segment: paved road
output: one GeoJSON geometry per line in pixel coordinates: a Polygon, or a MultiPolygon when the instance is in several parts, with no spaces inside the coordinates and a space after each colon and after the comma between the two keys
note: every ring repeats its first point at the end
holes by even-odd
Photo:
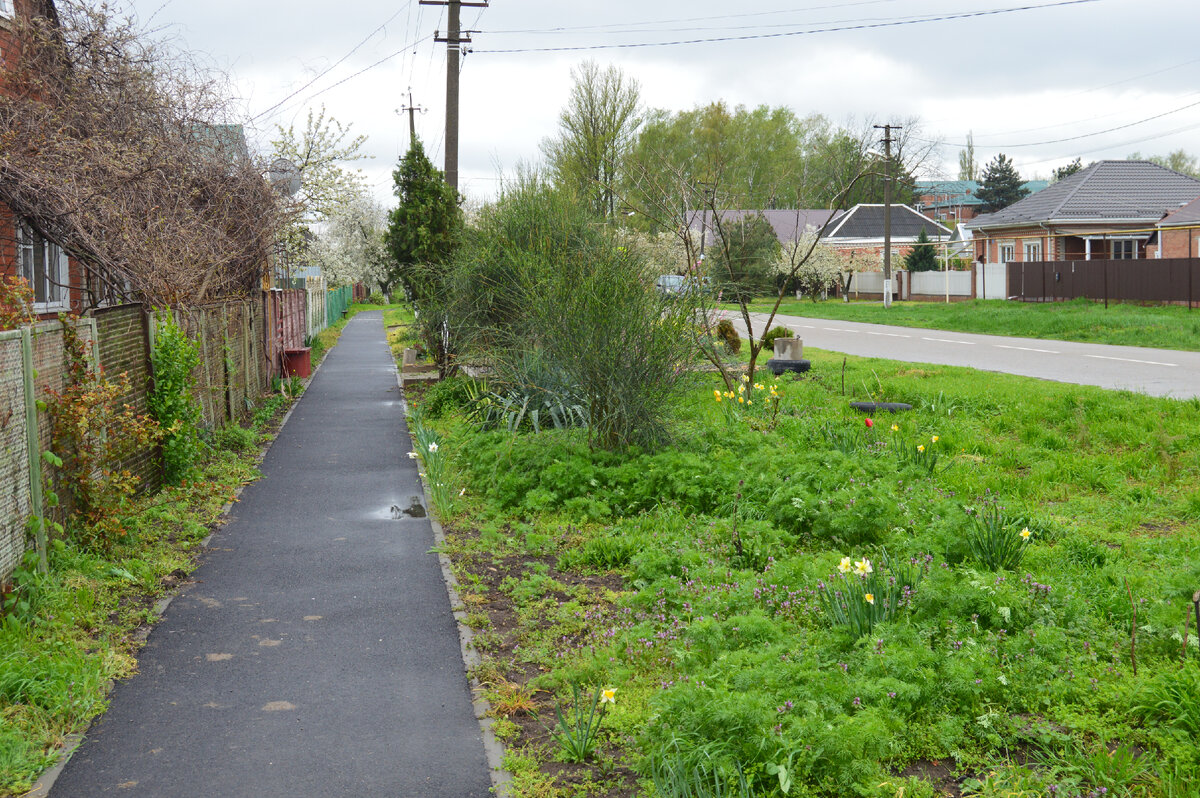
{"type": "MultiPolygon", "coordinates": [[[[805,346],[863,356],[968,367],[1112,389],[1124,389],[1156,396],[1187,398],[1200,396],[1200,353],[973,334],[779,315],[774,323],[788,326],[804,340],[805,346]]],[[[766,314],[751,314],[757,331],[761,332],[766,321],[766,314]]]]}
{"type": "Polygon", "coordinates": [[[142,652],[139,675],[115,688],[111,709],[94,725],[51,791],[54,798],[104,796],[270,798],[407,796],[488,797],[490,782],[479,726],[473,714],[455,626],[433,545],[429,519],[392,515],[421,495],[393,367],[378,312],[360,314],[350,322],[266,457],[262,479],[246,488],[230,522],[217,533],[193,586],[172,603],[142,652]]]}

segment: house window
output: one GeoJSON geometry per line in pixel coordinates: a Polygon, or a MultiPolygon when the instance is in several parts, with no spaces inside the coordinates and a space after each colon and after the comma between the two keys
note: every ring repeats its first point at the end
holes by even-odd
{"type": "Polygon", "coordinates": [[[33,290],[35,311],[40,313],[68,309],[68,258],[59,246],[47,240],[25,225],[19,225],[18,240],[18,263],[19,275],[28,281],[33,290]]]}
{"type": "Polygon", "coordinates": [[[13,0],[0,0],[0,17],[11,17],[14,15],[13,0]]]}
{"type": "Polygon", "coordinates": [[[1136,241],[1131,239],[1127,240],[1116,240],[1111,242],[1112,248],[1112,259],[1136,259],[1137,255],[1137,250],[1136,241]]]}
{"type": "Polygon", "coordinates": [[[999,259],[1001,263],[1007,263],[1015,260],[1014,245],[1000,245],[999,250],[1000,254],[999,259]]]}
{"type": "Polygon", "coordinates": [[[1026,242],[1024,245],[1024,262],[1042,261],[1042,253],[1041,242],[1026,242]]]}

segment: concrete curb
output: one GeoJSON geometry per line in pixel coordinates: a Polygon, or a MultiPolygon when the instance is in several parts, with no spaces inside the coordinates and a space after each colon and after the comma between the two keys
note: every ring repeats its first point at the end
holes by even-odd
{"type": "MultiPolygon", "coordinates": [[[[502,797],[511,795],[512,774],[503,768],[504,747],[493,731],[494,720],[490,715],[491,705],[483,696],[483,686],[471,672],[482,661],[472,642],[474,632],[466,623],[467,612],[459,594],[459,585],[453,573],[450,560],[444,552],[445,534],[435,512],[429,487],[425,478],[419,476],[423,489],[423,498],[435,540],[435,548],[453,615],[457,625],[462,661],[471,688],[473,709],[480,726],[485,755],[489,766],[491,780],[495,794],[502,797]]],[[[397,367],[396,372],[397,384],[403,396],[402,372],[397,367]]],[[[404,405],[406,428],[408,423],[408,409],[406,399],[404,405]]],[[[410,444],[413,439],[409,430],[410,444]]]]}
{"type": "MultiPolygon", "coordinates": [[[[87,731],[68,735],[60,748],[61,753],[55,765],[41,775],[28,792],[24,793],[20,798],[48,798],[56,781],[69,762],[75,751],[83,741],[87,731]]],[[[152,608],[157,620],[161,620],[172,601],[181,594],[186,587],[186,582],[168,595],[158,600],[152,608]]],[[[246,486],[241,484],[235,491],[234,498],[222,507],[214,525],[218,526],[227,518],[246,486]]],[[[294,400],[280,421],[277,432],[283,429],[303,395],[294,400]]],[[[276,439],[272,439],[257,455],[256,462],[261,463],[276,439]]],[[[212,531],[198,543],[200,549],[208,549],[214,534],[212,531]]],[[[115,681],[109,680],[106,687],[106,695],[110,695],[115,686],[115,681]]],[[[316,374],[322,364],[318,364],[306,382],[306,386],[316,374]]],[[[94,718],[88,728],[103,716],[102,712],[94,718]]]]}

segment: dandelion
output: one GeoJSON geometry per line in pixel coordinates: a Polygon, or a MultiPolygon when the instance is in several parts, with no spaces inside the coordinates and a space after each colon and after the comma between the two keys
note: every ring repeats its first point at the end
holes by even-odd
{"type": "Polygon", "coordinates": [[[432,442],[429,444],[428,451],[431,453],[437,452],[439,448],[437,442],[432,442]]]}
{"type": "Polygon", "coordinates": [[[842,558],[838,566],[838,570],[842,573],[849,573],[852,569],[852,563],[851,558],[847,556],[842,558]]]}
{"type": "Polygon", "coordinates": [[[1031,531],[1025,526],[1019,534],[1022,539],[1026,541],[1031,537],[1031,531]]]}
{"type": "Polygon", "coordinates": [[[603,689],[600,700],[600,704],[610,703],[615,705],[615,694],[616,688],[603,689]]]}
{"type": "Polygon", "coordinates": [[[891,432],[895,432],[899,431],[899,426],[895,423],[891,425],[891,432]]]}
{"type": "Polygon", "coordinates": [[[917,451],[922,453],[926,450],[923,444],[917,446],[917,451]]]}
{"type": "Polygon", "coordinates": [[[873,572],[873,568],[868,558],[861,561],[855,561],[855,573],[861,576],[865,576],[873,572]]]}
{"type": "Polygon", "coordinates": [[[866,418],[865,420],[864,418],[866,428],[871,428],[874,426],[874,422],[870,418],[866,418]]]}
{"type": "Polygon", "coordinates": [[[866,593],[864,596],[865,601],[873,606],[875,603],[875,596],[871,593],[866,593]]]}
{"type": "Polygon", "coordinates": [[[937,443],[939,439],[939,435],[933,435],[931,439],[933,443],[937,443]]]}

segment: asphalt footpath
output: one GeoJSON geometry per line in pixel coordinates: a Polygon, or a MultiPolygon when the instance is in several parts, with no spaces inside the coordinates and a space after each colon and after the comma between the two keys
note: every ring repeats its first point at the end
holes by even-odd
{"type": "Polygon", "coordinates": [[[262,464],[263,477],[245,489],[227,524],[217,531],[192,584],[170,604],[141,653],[138,675],[116,686],[109,711],[94,724],[50,791],[53,798],[116,795],[128,798],[399,796],[488,797],[490,781],[479,724],[474,716],[450,603],[433,547],[433,530],[420,505],[422,495],[396,378],[379,311],[354,317],[298,402],[262,464]]]}

